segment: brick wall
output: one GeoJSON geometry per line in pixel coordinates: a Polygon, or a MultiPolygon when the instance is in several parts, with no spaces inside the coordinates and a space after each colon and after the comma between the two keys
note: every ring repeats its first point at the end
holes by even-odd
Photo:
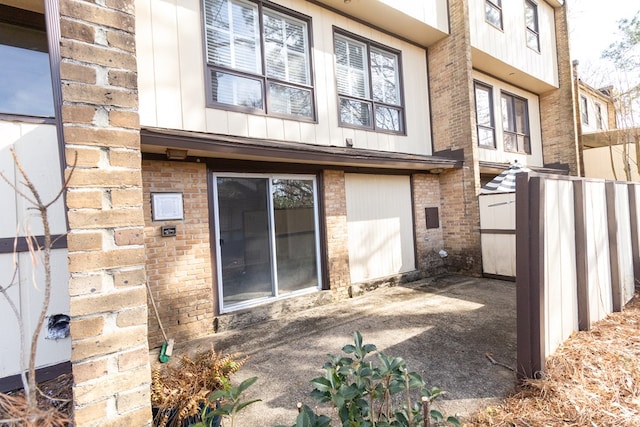
{"type": "Polygon", "coordinates": [[[137,112],[136,67],[134,36],[134,0],[106,0],[99,3],[75,0],[61,0],[59,4],[61,37],[60,49],[65,149],[68,163],[72,163],[77,153],[77,166],[66,190],[69,230],[68,243],[70,280],[69,284],[72,348],[72,366],[74,378],[74,426],[93,426],[148,425],[151,420],[149,397],[150,371],[148,359],[147,328],[147,313],[144,264],[142,190],[137,112]]]}
{"type": "Polygon", "coordinates": [[[481,256],[479,226],[479,207],[477,198],[480,182],[478,163],[478,151],[476,138],[472,71],[468,3],[463,0],[450,0],[449,4],[451,35],[430,47],[428,54],[432,119],[432,127],[435,151],[448,150],[463,150],[464,168],[444,172],[440,175],[441,195],[441,221],[445,248],[449,254],[445,261],[447,267],[453,270],[477,274],[481,273],[481,256]]]}
{"type": "MultiPolygon", "coordinates": [[[[142,164],[142,171],[144,194],[144,217],[145,221],[144,238],[147,251],[146,266],[148,281],[156,302],[160,317],[168,337],[181,342],[213,332],[213,320],[214,310],[213,287],[216,281],[212,272],[210,241],[207,176],[206,165],[199,163],[156,161],[145,160],[142,164]],[[150,196],[152,192],[183,192],[184,219],[172,221],[152,221],[150,196]],[[161,225],[175,225],[177,230],[176,237],[161,237],[161,225]]],[[[149,312],[149,343],[151,347],[159,347],[164,340],[153,312],[149,312]]]]}
{"type": "Polygon", "coordinates": [[[574,95],[573,70],[569,53],[569,46],[567,20],[567,10],[566,5],[555,9],[556,41],[558,58],[559,88],[540,95],[540,108],[542,125],[543,157],[545,165],[563,165],[568,167],[571,175],[580,175],[580,169],[578,151],[576,119],[574,112],[574,95]]]}
{"type": "Polygon", "coordinates": [[[347,218],[345,184],[344,171],[326,170],[323,173],[324,217],[326,232],[326,245],[328,265],[327,264],[329,285],[332,292],[337,298],[348,297],[348,290],[351,283],[350,274],[347,218]]]}
{"type": "Polygon", "coordinates": [[[412,183],[414,214],[415,240],[416,250],[417,255],[416,260],[417,269],[425,276],[435,275],[442,272],[444,265],[443,260],[438,253],[444,246],[442,227],[426,229],[426,219],[425,208],[430,207],[437,207],[441,217],[440,201],[441,197],[439,180],[437,175],[427,174],[414,174],[412,177],[412,183]]]}

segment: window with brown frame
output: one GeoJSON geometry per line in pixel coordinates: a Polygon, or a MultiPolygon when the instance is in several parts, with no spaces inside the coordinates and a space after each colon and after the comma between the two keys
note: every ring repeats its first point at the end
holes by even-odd
{"type": "Polygon", "coordinates": [[[0,68],[0,114],[4,114],[48,118],[54,116],[54,108],[51,75],[44,15],[26,10],[0,5],[0,57],[2,61],[0,68]]]}
{"type": "Polygon", "coordinates": [[[485,20],[492,25],[499,29],[503,30],[503,24],[502,13],[501,0],[485,0],[485,20]]]}
{"type": "Polygon", "coordinates": [[[310,49],[310,30],[311,22],[310,18],[279,7],[269,2],[237,0],[204,0],[205,32],[208,87],[208,100],[212,106],[250,112],[258,112],[302,120],[315,120],[314,95],[310,49]]]}
{"type": "Polygon", "coordinates": [[[530,137],[528,110],[528,104],[527,100],[506,92],[501,92],[501,102],[503,129],[503,137],[504,151],[531,154],[530,137]]]}
{"type": "Polygon", "coordinates": [[[372,129],[378,131],[396,133],[404,133],[404,109],[401,85],[401,60],[399,52],[362,38],[337,31],[334,34],[334,43],[338,97],[339,119],[340,125],[372,129]]]}
{"type": "Polygon", "coordinates": [[[539,32],[538,13],[537,4],[530,0],[525,0],[525,11],[526,33],[526,42],[528,47],[540,53],[540,37],[539,32]]]}
{"type": "Polygon", "coordinates": [[[487,148],[495,148],[495,132],[493,100],[493,90],[491,86],[476,81],[474,83],[477,127],[478,145],[487,148]]]}

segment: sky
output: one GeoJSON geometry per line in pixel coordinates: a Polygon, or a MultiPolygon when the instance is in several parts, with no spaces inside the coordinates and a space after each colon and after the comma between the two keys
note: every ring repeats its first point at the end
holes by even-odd
{"type": "MultiPolygon", "coordinates": [[[[597,85],[602,82],[589,82],[589,78],[597,73],[597,69],[601,67],[601,54],[609,45],[617,40],[616,34],[618,27],[617,22],[623,18],[632,18],[640,9],[640,0],[609,0],[605,2],[601,0],[568,0],[569,25],[571,57],[578,60],[580,64],[579,69],[581,77],[591,84],[597,85]]],[[[604,78],[593,76],[594,79],[604,78]]]]}

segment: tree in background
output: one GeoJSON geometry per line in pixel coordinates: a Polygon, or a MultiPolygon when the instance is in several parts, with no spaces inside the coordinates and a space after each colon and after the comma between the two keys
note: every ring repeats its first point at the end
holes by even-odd
{"type": "Polygon", "coordinates": [[[611,44],[601,55],[602,59],[609,61],[614,68],[612,73],[608,73],[608,78],[618,80],[608,82],[616,88],[612,94],[616,110],[616,117],[617,127],[621,130],[616,134],[617,138],[609,138],[609,144],[621,144],[623,152],[622,154],[624,171],[627,181],[632,179],[631,173],[632,163],[636,169],[640,173],[640,120],[640,75],[639,71],[640,63],[640,11],[631,19],[624,18],[618,21],[619,40],[611,44]],[[635,148],[635,154],[634,159],[628,145],[632,143],[635,148]]]}

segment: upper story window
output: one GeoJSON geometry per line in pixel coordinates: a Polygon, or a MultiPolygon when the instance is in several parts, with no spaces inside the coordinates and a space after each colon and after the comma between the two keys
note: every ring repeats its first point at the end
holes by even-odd
{"type": "Polygon", "coordinates": [[[379,45],[367,40],[336,32],[334,36],[334,42],[339,110],[339,121],[341,125],[365,128],[396,133],[403,133],[405,128],[404,123],[404,108],[401,87],[401,68],[399,52],[379,45]]]}
{"type": "Polygon", "coordinates": [[[475,92],[475,99],[477,124],[478,144],[482,147],[495,148],[495,131],[493,107],[493,94],[492,87],[476,81],[474,84],[475,92]]]}
{"type": "Polygon", "coordinates": [[[503,142],[505,151],[531,154],[530,135],[528,111],[528,103],[526,99],[518,97],[509,93],[501,92],[501,102],[503,129],[503,142]]]}
{"type": "Polygon", "coordinates": [[[501,0],[485,0],[485,19],[487,22],[500,29],[503,29],[503,22],[502,15],[501,0]]]}
{"type": "Polygon", "coordinates": [[[526,33],[526,38],[527,46],[535,51],[540,52],[540,39],[539,32],[538,13],[537,4],[530,0],[525,0],[525,11],[526,33]]]}
{"type": "Polygon", "coordinates": [[[315,116],[310,56],[310,19],[267,3],[238,0],[204,0],[209,101],[217,106],[249,112],[261,112],[291,118],[313,120],[315,116]]]}
{"type": "Polygon", "coordinates": [[[44,16],[40,14],[6,6],[0,6],[0,57],[2,61],[0,68],[0,113],[39,117],[54,117],[53,95],[44,16]]]}
{"type": "Polygon", "coordinates": [[[580,96],[580,106],[581,120],[583,124],[588,125],[589,123],[588,105],[588,101],[586,97],[584,96],[580,96]]]}
{"type": "Polygon", "coordinates": [[[602,111],[602,107],[601,104],[597,103],[595,104],[596,124],[596,128],[599,130],[603,129],[602,111]]]}

